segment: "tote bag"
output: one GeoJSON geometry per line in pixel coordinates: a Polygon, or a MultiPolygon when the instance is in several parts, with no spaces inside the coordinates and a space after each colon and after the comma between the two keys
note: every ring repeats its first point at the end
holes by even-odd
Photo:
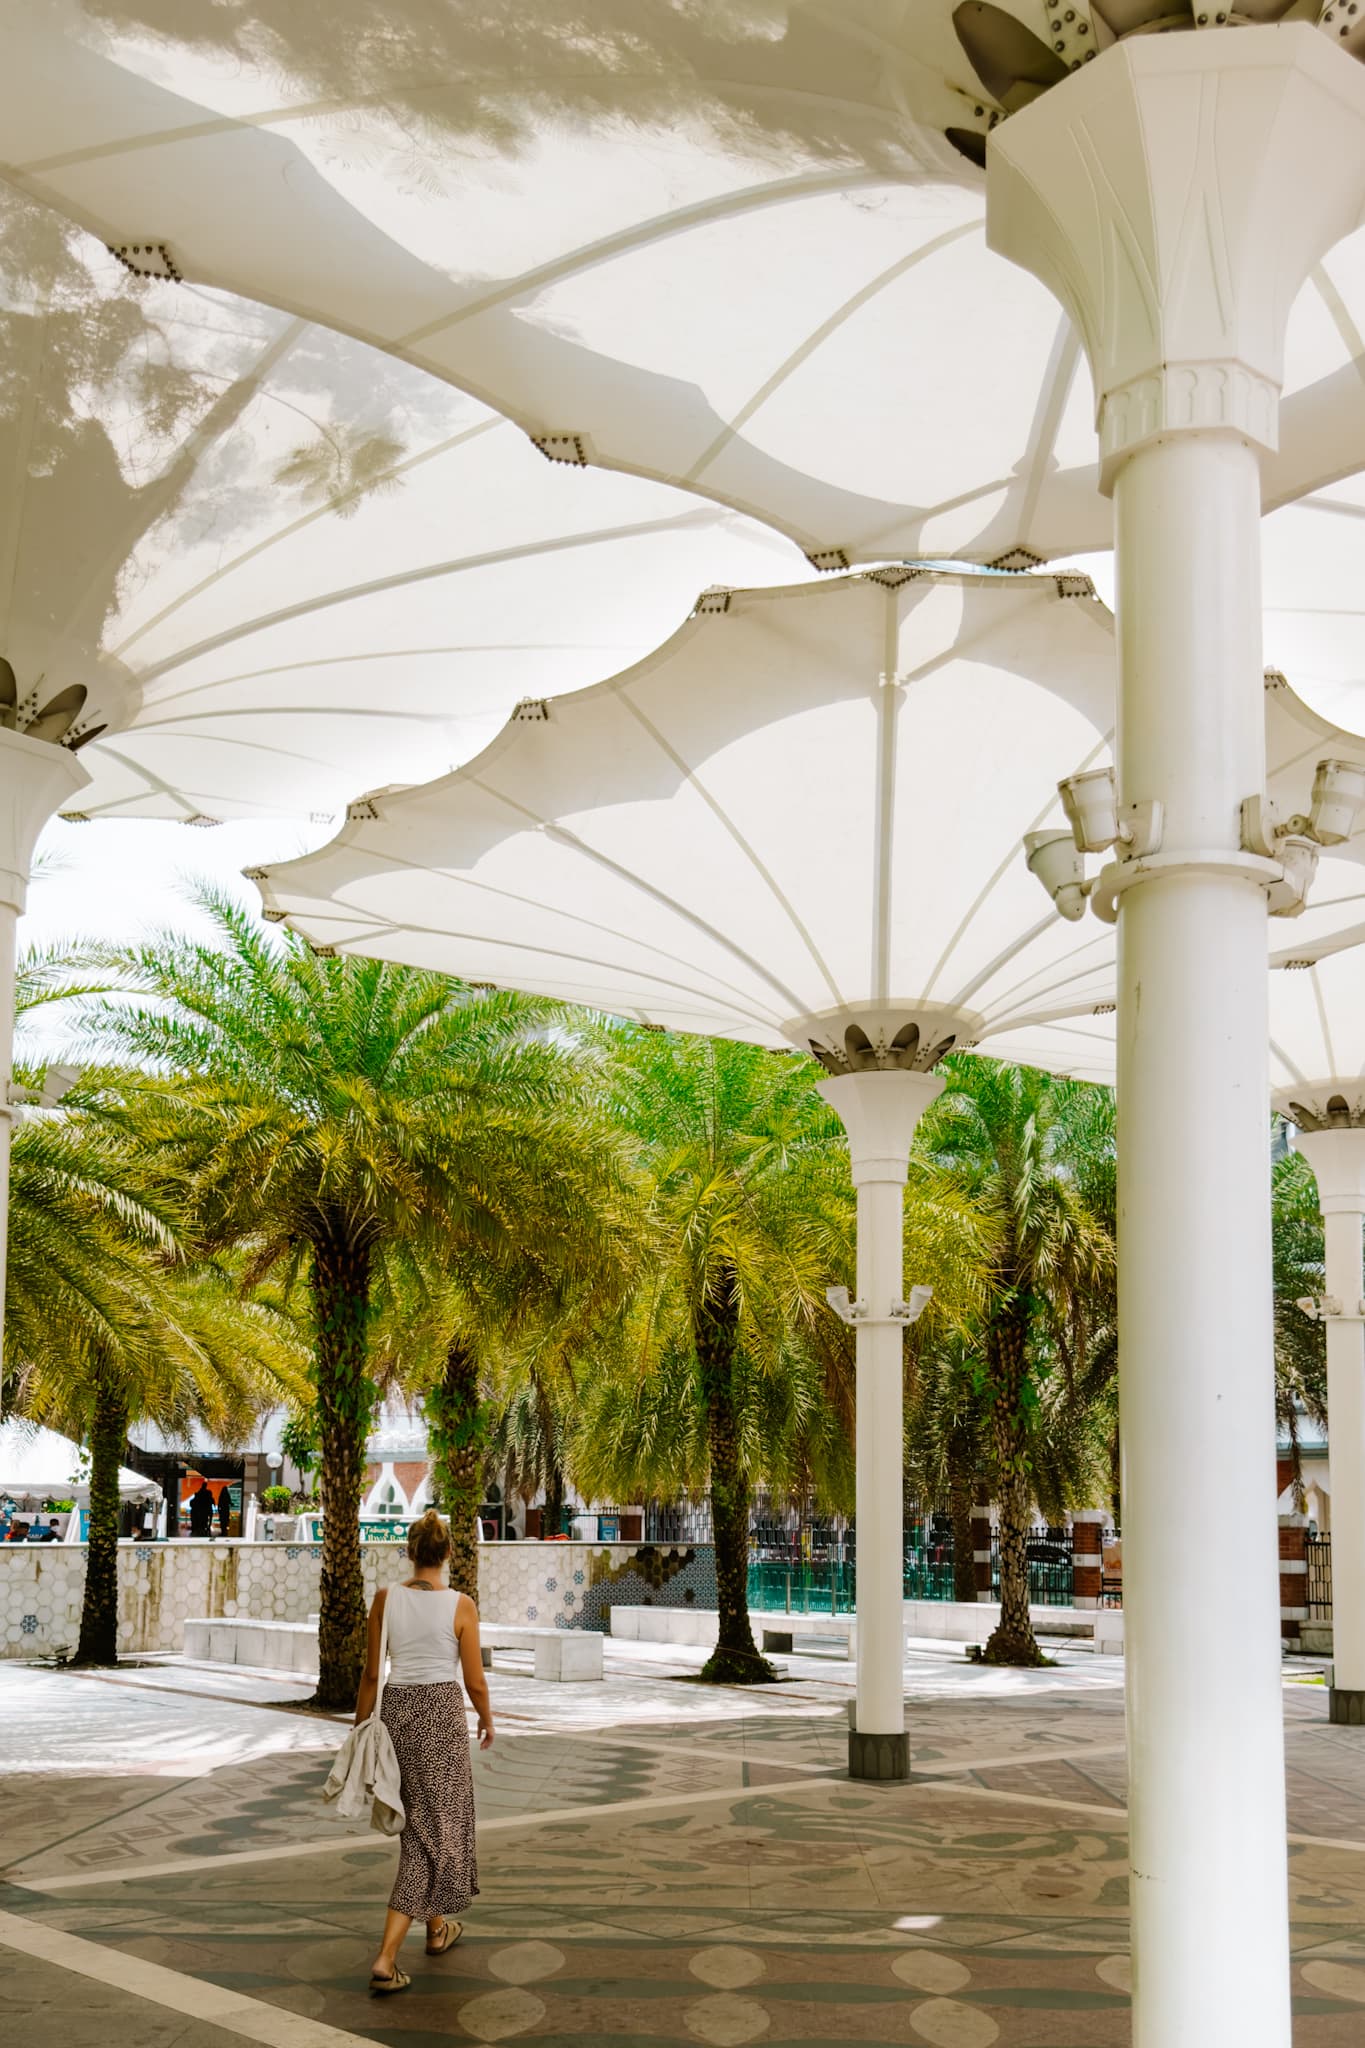
{"type": "Polygon", "coordinates": [[[368,1813],[372,1829],[387,1835],[399,1835],[405,1824],[399,1767],[391,1736],[382,1721],[381,1711],[386,1680],[389,1601],[386,1597],[381,1627],[379,1684],[372,1715],[351,1729],[338,1751],[323,1791],[323,1799],[341,1819],[357,1819],[368,1813]]]}

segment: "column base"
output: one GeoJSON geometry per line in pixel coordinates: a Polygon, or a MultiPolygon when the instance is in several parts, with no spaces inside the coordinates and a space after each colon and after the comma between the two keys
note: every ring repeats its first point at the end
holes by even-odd
{"type": "Polygon", "coordinates": [[[1365,1690],[1340,1688],[1334,1685],[1329,1688],[1329,1722],[1335,1725],[1365,1727],[1365,1690]]]}
{"type": "Polygon", "coordinates": [[[849,1774],[852,1779],[887,1782],[908,1780],[910,1776],[909,1732],[864,1733],[850,1727],[848,1741],[849,1774]]]}

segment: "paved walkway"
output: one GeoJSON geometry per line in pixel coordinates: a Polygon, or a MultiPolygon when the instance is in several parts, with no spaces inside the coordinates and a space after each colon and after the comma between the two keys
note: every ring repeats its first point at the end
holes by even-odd
{"type": "MultiPolygon", "coordinates": [[[[458,1950],[437,1963],[410,1945],[411,1993],[371,2001],[364,1984],[396,1852],[391,1842],[334,1823],[317,1796],[341,1727],[295,1711],[303,1685],[164,1661],[98,1677],[0,1665],[0,2004],[14,2048],[227,2048],[234,2036],[283,2048],[513,2043],[520,2048],[792,2048],[867,2041],[967,2048],[1118,2048],[1129,2041],[1121,1665],[1079,1653],[1048,1673],[991,1673],[937,1651],[908,1659],[916,1780],[908,1787],[862,1788],[842,1776],[849,1674],[825,1659],[791,1659],[788,1683],[758,1693],[698,1687],[680,1653],[619,1645],[601,1685],[538,1685],[528,1675],[494,1675],[500,1741],[477,1765],[482,1889],[458,1950]]],[[[1296,2048],[1358,2048],[1365,2035],[1365,1737],[1329,1727],[1321,1684],[1286,1683],[1296,2048]]]]}

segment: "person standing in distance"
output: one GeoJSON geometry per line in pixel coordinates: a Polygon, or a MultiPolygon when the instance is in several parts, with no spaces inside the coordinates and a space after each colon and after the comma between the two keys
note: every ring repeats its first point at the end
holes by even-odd
{"type": "Polygon", "coordinates": [[[371,1970],[370,1991],[377,1995],[402,1992],[412,1981],[399,1965],[398,1954],[414,1919],[426,1922],[426,1954],[443,1956],[463,1933],[459,1917],[478,1893],[473,1783],[464,1694],[476,1710],[479,1747],[486,1750],[495,1739],[489,1692],[482,1666],[477,1610],[472,1600],[444,1584],[451,1547],[448,1526],[430,1509],[409,1530],[407,1548],[413,1571],[405,1581],[376,1593],[369,1615],[367,1663],[358,1694],[356,1723],[372,1714],[379,1683],[381,1630],[387,1608],[389,1670],[381,1714],[397,1755],[405,1817],[397,1875],[389,1902],[382,1941],[371,1970]]]}

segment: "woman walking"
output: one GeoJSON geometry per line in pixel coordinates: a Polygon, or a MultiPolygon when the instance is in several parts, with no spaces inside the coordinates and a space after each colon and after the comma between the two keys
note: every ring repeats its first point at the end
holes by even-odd
{"type": "Polygon", "coordinates": [[[407,1547],[413,1570],[408,1580],[376,1594],[369,1616],[368,1658],[357,1701],[356,1723],[372,1714],[380,1680],[380,1644],[386,1610],[388,1671],[381,1717],[397,1752],[405,1817],[397,1875],[369,1985],[373,1994],[401,1993],[412,1981],[398,1964],[398,1952],[414,1919],[426,1921],[426,1954],[443,1956],[461,1936],[459,1916],[478,1892],[473,1785],[465,1710],[466,1691],[477,1712],[479,1748],[489,1748],[494,1734],[488,1688],[482,1668],[475,1603],[443,1584],[451,1548],[448,1525],[431,1509],[410,1528],[407,1547]]]}

